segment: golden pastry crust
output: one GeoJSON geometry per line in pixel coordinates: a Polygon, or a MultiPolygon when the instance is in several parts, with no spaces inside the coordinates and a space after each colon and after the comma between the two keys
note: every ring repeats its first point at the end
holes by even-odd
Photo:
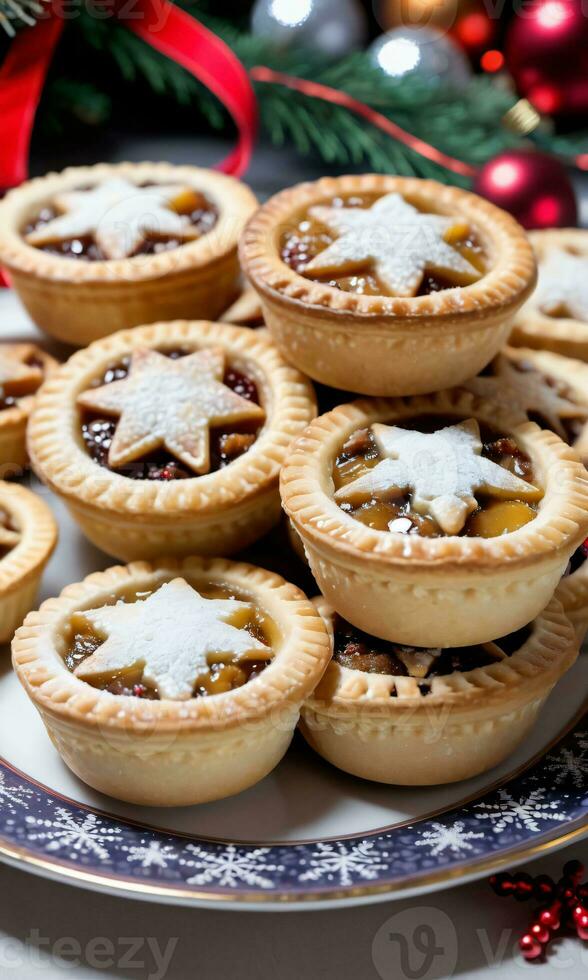
{"type": "Polygon", "coordinates": [[[181,317],[207,317],[214,320],[231,301],[238,290],[239,269],[237,255],[237,242],[244,224],[257,205],[256,198],[248,187],[235,179],[211,170],[160,163],[121,163],[72,168],[29,181],[9,193],[0,204],[0,263],[5,266],[22,301],[37,325],[62,341],[79,347],[122,329],[146,322],[181,317]],[[206,194],[218,209],[218,220],[211,230],[197,239],[176,249],[119,260],[87,261],[52,255],[26,244],[21,232],[25,223],[57,194],[82,187],[97,185],[111,177],[121,177],[133,182],[184,183],[206,194]]]}
{"type": "Polygon", "coordinates": [[[505,635],[530,622],[548,603],[572,553],[588,532],[588,485],[584,470],[574,451],[553,434],[496,404],[458,388],[428,396],[391,400],[364,400],[341,406],[315,420],[292,446],[281,475],[282,504],[303,541],[310,566],[324,595],[342,616],[365,631],[401,643],[418,646],[457,646],[489,641],[496,635],[496,608],[500,608],[505,635]],[[492,538],[450,536],[431,538],[373,530],[343,512],[334,501],[331,470],[336,455],[346,438],[357,430],[377,422],[398,423],[415,416],[432,414],[460,418],[475,418],[513,437],[529,456],[545,493],[536,518],[515,532],[492,538]]]}
{"type": "Polygon", "coordinates": [[[239,243],[243,270],[259,294],[266,324],[290,361],[314,379],[336,387],[365,394],[386,395],[417,394],[457,384],[476,374],[497,352],[508,336],[511,318],[533,289],[536,273],[532,251],[523,230],[509,215],[473,194],[431,181],[370,174],[323,179],[284,190],[265,203],[249,221],[239,243]],[[488,253],[489,272],[470,286],[409,298],[353,294],[306,278],[292,270],[279,256],[279,238],[289,221],[338,195],[397,192],[433,211],[456,215],[470,222],[488,253]]]}
{"type": "Polygon", "coordinates": [[[563,606],[566,614],[576,630],[579,644],[582,645],[588,632],[588,557],[576,571],[562,579],[556,594],[563,606]]]}
{"type": "Polygon", "coordinates": [[[190,805],[237,793],[263,778],[279,761],[291,740],[301,705],[319,680],[330,658],[330,641],[322,620],[304,594],[278,576],[253,566],[216,559],[189,558],[183,561],[165,560],[151,564],[139,562],[93,574],[80,583],[68,586],[58,599],[51,599],[29,616],[13,641],[13,665],[27,693],[40,712],[51,738],[69,767],[89,785],[117,798],[148,805],[190,805]],[[151,590],[179,576],[196,588],[218,583],[247,595],[274,620],[282,637],[272,662],[258,677],[234,691],[187,701],[148,701],[92,688],[67,670],[62,658],[64,629],[75,611],[101,606],[117,596],[151,590]]]}
{"type": "MultiPolygon", "coordinates": [[[[555,683],[573,665],[579,649],[574,631],[559,602],[553,599],[534,621],[530,638],[511,656],[488,666],[431,678],[429,695],[421,696],[416,678],[367,673],[342,666],[332,659],[323,678],[302,709],[301,729],[310,745],[324,757],[343,770],[370,780],[403,785],[426,785],[459,781],[488,770],[508,756],[527,734],[555,683]]],[[[314,602],[332,631],[332,610],[322,597],[314,602]]]]}
{"type": "Polygon", "coordinates": [[[258,326],[263,323],[263,315],[258,295],[253,288],[245,284],[243,291],[231,306],[223,313],[221,318],[223,322],[232,323],[239,325],[258,326]]]}
{"type": "MultiPolygon", "coordinates": [[[[527,362],[538,371],[563,383],[570,391],[575,402],[588,410],[588,366],[585,362],[546,350],[537,350],[519,347],[515,348],[507,347],[503,352],[509,359],[515,362],[527,362]]],[[[572,444],[584,463],[588,465],[588,421],[577,438],[572,444]]]]}
{"type": "MultiPolygon", "coordinates": [[[[549,316],[540,309],[532,295],[517,315],[509,341],[512,345],[551,351],[572,358],[588,361],[588,323],[573,318],[549,316]]],[[[588,230],[571,228],[569,229],[554,229],[530,232],[529,237],[539,264],[551,254],[563,250],[588,258],[588,230]]]]}
{"type": "MultiPolygon", "coordinates": [[[[35,393],[20,398],[15,406],[0,410],[0,478],[18,475],[28,463],[26,448],[26,429],[29,417],[35,402],[35,393]]],[[[19,359],[25,360],[32,356],[39,360],[46,378],[58,367],[58,362],[52,357],[40,348],[33,344],[24,343],[18,344],[0,345],[0,352],[9,347],[19,359]]]]}
{"type": "Polygon", "coordinates": [[[303,376],[286,364],[269,338],[244,328],[201,321],[178,321],[150,325],[113,335],[76,354],[42,387],[29,425],[28,440],[31,462],[38,475],[63,499],[87,536],[102,550],[124,560],[157,557],[162,554],[228,554],[256,540],[280,519],[278,475],[291,441],[316,414],[313,388],[303,376]],[[77,398],[92,382],[133,350],[142,347],[164,350],[221,347],[234,367],[242,369],[256,382],[267,419],[253,447],[222,470],[181,481],[132,480],[100,466],[90,457],[83,444],[77,398]]]}
{"type": "Polygon", "coordinates": [[[34,604],[43,571],[57,543],[57,527],[51,511],[37,495],[17,484],[0,482],[0,511],[4,511],[18,530],[20,537],[16,544],[0,561],[0,643],[5,643],[12,639],[15,630],[22,622],[26,614],[34,604]]]}

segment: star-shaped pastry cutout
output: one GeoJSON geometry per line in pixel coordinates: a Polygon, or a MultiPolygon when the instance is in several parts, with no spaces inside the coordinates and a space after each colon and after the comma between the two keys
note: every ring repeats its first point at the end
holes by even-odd
{"type": "Polygon", "coordinates": [[[410,204],[399,193],[392,193],[379,198],[369,209],[317,206],[310,208],[309,214],[339,236],[335,241],[311,260],[303,269],[304,274],[317,275],[332,274],[340,276],[368,267],[372,269],[390,295],[402,297],[416,296],[426,271],[441,274],[457,285],[466,285],[479,279],[481,274],[449,241],[462,239],[469,231],[468,225],[461,219],[421,212],[410,204]]]}
{"type": "Polygon", "coordinates": [[[32,345],[24,344],[9,344],[0,346],[0,397],[21,397],[34,393],[43,381],[43,370],[37,365],[33,365],[26,362],[35,354],[35,349],[32,345]]]}
{"type": "Polygon", "coordinates": [[[539,265],[539,275],[538,284],[531,301],[532,305],[548,315],[563,315],[584,322],[588,322],[588,257],[576,255],[563,250],[553,250],[539,265]]]}
{"type": "Polygon", "coordinates": [[[158,185],[140,187],[117,176],[92,189],[66,192],[56,195],[53,204],[61,214],[25,236],[27,244],[38,246],[92,236],[106,259],[122,259],[133,255],[148,235],[180,239],[186,241],[199,237],[200,233],[186,214],[179,214],[172,208],[194,193],[189,187],[176,185],[158,185]]]}
{"type": "Polygon", "coordinates": [[[372,430],[382,460],[365,474],[337,491],[335,495],[337,502],[360,503],[373,497],[392,499],[411,491],[411,506],[416,513],[432,516],[447,535],[457,534],[462,530],[469,514],[477,509],[476,492],[504,499],[536,501],[543,497],[540,490],[515,476],[509,471],[481,455],[482,446],[477,420],[470,420],[429,433],[374,423],[372,430]]]}
{"type": "Polygon", "coordinates": [[[566,419],[588,420],[588,407],[580,405],[569,397],[564,385],[556,379],[549,379],[540,371],[529,365],[529,369],[520,370],[505,355],[499,355],[493,363],[493,375],[476,377],[463,386],[477,395],[505,403],[511,408],[517,409],[527,414],[531,413],[543,417],[551,429],[563,439],[567,441],[567,435],[561,420],[566,419]]]}
{"type": "Polygon", "coordinates": [[[223,383],[225,356],[221,348],[207,348],[181,358],[172,359],[147,347],[133,351],[128,377],[84,392],[78,398],[78,404],[94,412],[112,415],[120,419],[109,451],[108,464],[114,469],[145,456],[162,446],[199,475],[210,471],[210,427],[235,424],[250,420],[262,422],[266,414],[261,407],[237,394],[223,383]]]}
{"type": "Polygon", "coordinates": [[[77,615],[106,641],[74,670],[75,675],[85,681],[113,675],[124,670],[142,667],[143,682],[158,689],[161,699],[186,700],[192,696],[197,678],[209,672],[209,657],[215,662],[249,659],[271,659],[272,649],[251,635],[244,627],[250,619],[252,604],[234,599],[209,599],[204,597],[181,577],[163,585],[146,599],[81,612],[77,615]]]}

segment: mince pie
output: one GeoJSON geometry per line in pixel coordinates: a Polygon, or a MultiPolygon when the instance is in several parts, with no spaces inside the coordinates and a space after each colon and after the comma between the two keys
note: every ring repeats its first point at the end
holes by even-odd
{"type": "Polygon", "coordinates": [[[432,395],[400,400],[364,400],[341,406],[315,420],[291,448],[280,478],[283,505],[302,541],[313,573],[326,599],[349,622],[371,634],[414,646],[459,646],[489,641],[499,632],[505,635],[527,624],[548,603],[568,561],[588,532],[588,486],[584,469],[573,450],[556,435],[528,421],[523,414],[459,388],[432,395]]]}
{"type": "Polygon", "coordinates": [[[557,600],[553,599],[534,621],[513,633],[490,642],[454,648],[417,648],[370,636],[345,622],[322,598],[314,602],[330,628],[334,653],[325,675],[303,708],[301,728],[309,744],[330,762],[349,773],[380,782],[404,785],[427,785],[453,782],[475,776],[500,763],[515,749],[532,727],[551,689],[577,658],[578,643],[571,625],[557,600]]]}
{"type": "Polygon", "coordinates": [[[16,291],[38,327],[66,342],[80,347],[127,326],[178,317],[206,317],[214,320],[239,293],[237,246],[240,231],[257,204],[253,193],[241,182],[213,171],[161,163],[123,164],[73,168],[30,181],[10,193],[0,205],[0,263],[5,266],[16,291]]]}
{"type": "Polygon", "coordinates": [[[494,360],[484,373],[467,383],[465,387],[476,394],[502,403],[512,408],[521,410],[543,428],[549,428],[575,448],[584,462],[588,462],[588,365],[584,362],[547,351],[507,347],[494,360]]]}
{"type": "Polygon", "coordinates": [[[267,201],[250,220],[241,238],[240,251],[244,272],[259,295],[265,322],[289,361],[316,380],[334,387],[372,395],[398,395],[423,393],[460,383],[479,372],[505,343],[514,314],[535,286],[535,262],[526,235],[513,218],[475,195],[431,181],[379,175],[324,178],[286,190],[267,201]]]}
{"type": "Polygon", "coordinates": [[[178,321],[137,328],[108,337],[75,354],[42,388],[29,428],[29,450],[35,471],[65,502],[87,536],[104,551],[126,560],[164,555],[227,554],[255,541],[280,519],[278,476],[290,442],[315,415],[314,392],[305,378],[285,363],[268,337],[243,328],[205,322],[178,321]]]}
{"type": "Polygon", "coordinates": [[[582,644],[588,631],[588,538],[580,546],[572,556],[565,574],[558,588],[557,595],[562,603],[567,616],[575,627],[580,645],[582,644]]]}
{"type": "Polygon", "coordinates": [[[57,542],[57,527],[50,510],[37,495],[17,484],[0,482],[0,645],[12,640],[15,629],[20,626],[25,616],[34,605],[42,574],[57,542]]]}
{"type": "Polygon", "coordinates": [[[26,343],[0,343],[0,476],[4,478],[20,474],[27,463],[26,444],[26,429],[29,416],[34,403],[36,393],[49,373],[58,365],[55,360],[34,344],[26,343]]]}
{"type": "Polygon", "coordinates": [[[538,287],[517,315],[510,342],[518,346],[549,350],[569,357],[588,361],[588,231],[579,229],[555,229],[531,232],[530,237],[538,262],[538,287]]]}
{"type": "Polygon", "coordinates": [[[209,801],[240,792],[264,777],[280,761],[291,739],[303,700],[313,691],[330,658],[330,642],[325,624],[304,594],[278,576],[255,567],[221,560],[189,558],[182,562],[139,563],[95,573],[31,613],[13,641],[13,664],[22,684],[41,715],[52,740],[68,766],[91,787],[120,799],[146,805],[179,806],[209,801]]]}
{"type": "Polygon", "coordinates": [[[245,285],[241,293],[230,307],[222,313],[219,319],[224,322],[253,327],[258,327],[263,325],[263,316],[258,295],[251,287],[245,285]]]}

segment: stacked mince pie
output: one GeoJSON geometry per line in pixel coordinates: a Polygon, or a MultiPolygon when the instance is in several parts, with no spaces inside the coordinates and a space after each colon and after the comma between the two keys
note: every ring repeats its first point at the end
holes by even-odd
{"type": "Polygon", "coordinates": [[[182,317],[214,319],[236,299],[241,285],[237,249],[240,232],[256,207],[256,197],[243,183],[217,172],[189,166],[175,166],[165,163],[122,164],[72,168],[34,180],[10,192],[2,203],[0,229],[0,261],[31,318],[39,327],[66,343],[80,347],[116,331],[139,324],[182,317]]]}
{"type": "MultiPolygon", "coordinates": [[[[539,293],[534,250],[516,221],[475,195],[428,181],[374,175],[328,178],[281,192],[259,208],[243,184],[194,168],[146,164],[73,169],[25,185],[0,204],[0,256],[31,315],[42,328],[82,348],[43,380],[28,423],[27,448],[33,468],[95,545],[125,563],[90,575],[29,615],[13,640],[13,665],[65,762],[86,784],[118,798],[147,805],[189,805],[237,793],[262,779],[283,757],[298,721],[309,744],[333,765],[361,777],[391,784],[433,784],[466,779],[503,761],[529,731],[556,682],[575,661],[588,621],[588,370],[570,322],[583,316],[584,295],[575,270],[586,253],[582,233],[534,243],[540,267],[539,293]],[[549,317],[571,346],[549,342],[549,317]],[[557,249],[556,273],[547,265],[557,249]]],[[[0,496],[0,602],[27,529],[15,500],[0,496]]],[[[43,552],[29,558],[38,576],[53,544],[47,529],[43,552]]],[[[23,372],[37,365],[23,353],[23,372]]]]}

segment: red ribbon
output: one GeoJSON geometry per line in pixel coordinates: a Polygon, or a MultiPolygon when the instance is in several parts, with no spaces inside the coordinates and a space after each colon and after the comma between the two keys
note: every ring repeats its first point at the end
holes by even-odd
{"type": "Polygon", "coordinates": [[[0,125],[1,129],[0,150],[0,191],[17,185],[27,178],[29,148],[34,119],[46,75],[53,53],[63,29],[63,21],[54,17],[39,21],[31,30],[20,32],[11,44],[0,71],[0,125]]]}
{"type": "MultiPolygon", "coordinates": [[[[235,121],[238,131],[238,145],[218,167],[224,171],[239,176],[245,172],[250,161],[257,128],[257,111],[255,95],[245,68],[227,45],[218,37],[189,15],[166,0],[135,0],[131,3],[116,0],[115,14],[124,25],[152,47],[181,65],[208,87],[226,107],[235,121]]],[[[12,43],[0,71],[0,116],[2,131],[0,150],[0,190],[15,186],[27,178],[29,148],[32,129],[44,82],[54,50],[64,25],[58,6],[53,6],[45,19],[40,20],[31,28],[20,32],[12,43]]]]}
{"type": "Polygon", "coordinates": [[[182,10],[166,0],[134,0],[130,10],[132,19],[122,21],[126,26],[149,45],[185,68],[215,94],[228,110],[236,123],[239,135],[237,146],[217,168],[239,177],[248,169],[257,130],[257,103],[251,83],[245,68],[233,52],[220,38],[182,10]]]}

